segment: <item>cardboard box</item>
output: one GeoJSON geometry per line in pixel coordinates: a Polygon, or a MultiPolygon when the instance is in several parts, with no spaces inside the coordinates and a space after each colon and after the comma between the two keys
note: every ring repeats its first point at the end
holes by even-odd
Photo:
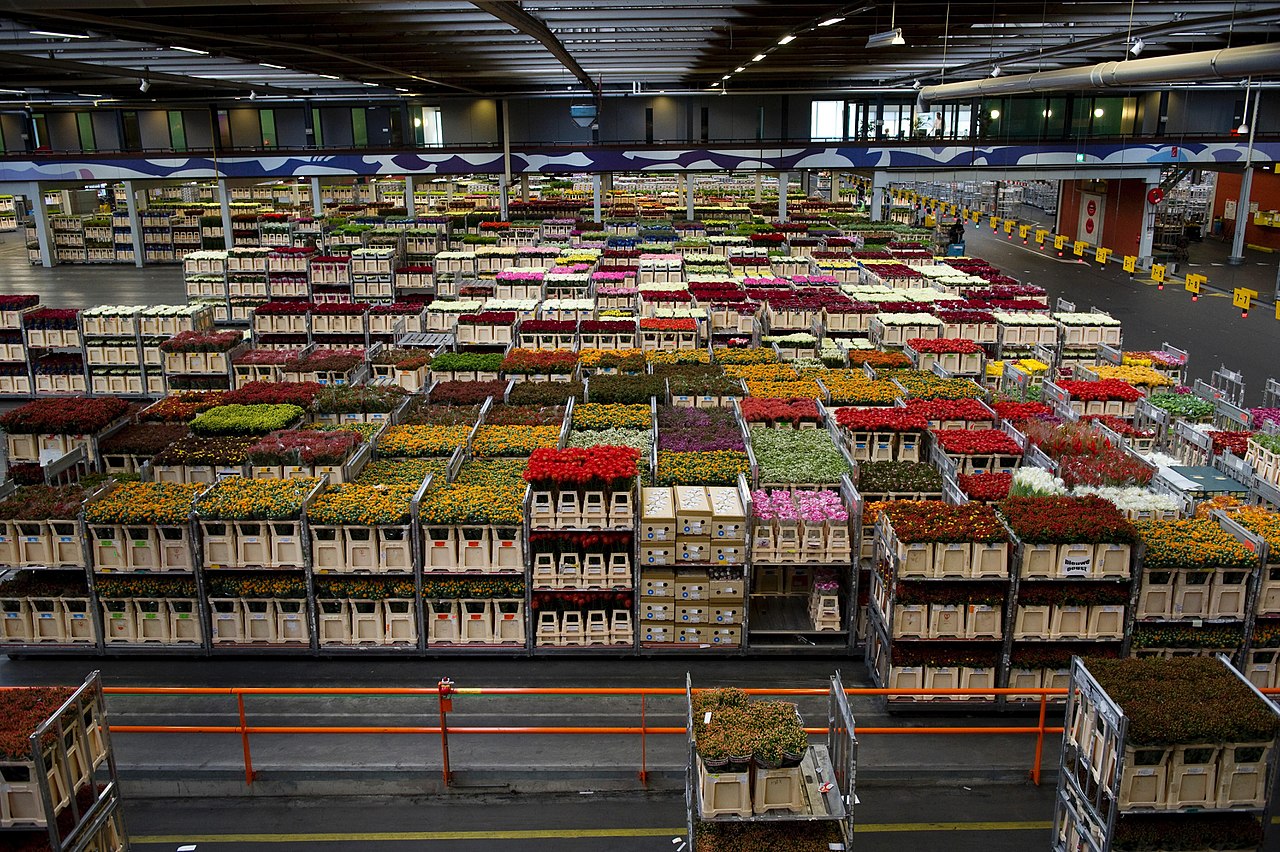
{"type": "Polygon", "coordinates": [[[675,620],[677,624],[700,624],[707,623],[708,619],[708,608],[705,606],[693,605],[681,605],[676,607],[676,615],[675,620]]]}
{"type": "Polygon", "coordinates": [[[675,591],[675,577],[673,572],[653,571],[642,571],[640,592],[643,598],[674,599],[675,591]]]}
{"type": "Polygon", "coordinates": [[[713,549],[711,539],[707,538],[681,538],[677,544],[677,557],[680,562],[707,563],[713,561],[713,549]]]}
{"type": "Polygon", "coordinates": [[[677,533],[677,526],[673,488],[644,487],[642,491],[642,508],[638,532],[641,542],[667,542],[674,541],[677,533]]]}
{"type": "Polygon", "coordinates": [[[675,491],[676,515],[678,532],[682,535],[701,537],[709,537],[712,515],[711,504],[704,486],[676,486],[675,491]]]}
{"type": "Polygon", "coordinates": [[[640,549],[640,564],[642,568],[648,566],[665,566],[674,565],[677,560],[678,552],[674,544],[656,546],[642,545],[640,549]]]}
{"type": "Polygon", "coordinates": [[[711,561],[716,564],[735,565],[745,564],[746,558],[746,543],[729,544],[713,539],[712,556],[711,561]]]}
{"type": "Polygon", "coordinates": [[[709,587],[710,600],[717,601],[735,600],[741,602],[744,598],[744,582],[740,580],[709,580],[709,587]]]}

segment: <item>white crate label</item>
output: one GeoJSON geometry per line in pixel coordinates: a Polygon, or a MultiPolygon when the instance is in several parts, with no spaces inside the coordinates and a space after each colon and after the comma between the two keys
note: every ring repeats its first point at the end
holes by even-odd
{"type": "Polygon", "coordinates": [[[1091,568],[1092,562],[1091,557],[1065,557],[1062,561],[1062,573],[1067,576],[1076,576],[1088,574],[1091,568]]]}
{"type": "Polygon", "coordinates": [[[283,618],[287,621],[296,621],[300,619],[298,615],[285,614],[283,618]]]}
{"type": "Polygon", "coordinates": [[[258,614],[250,613],[248,617],[252,620],[266,620],[266,614],[258,614]]]}
{"type": "Polygon", "coordinates": [[[948,551],[956,551],[961,550],[966,548],[966,545],[955,543],[950,543],[945,546],[948,551]]]}
{"type": "Polygon", "coordinates": [[[243,541],[246,543],[258,543],[258,537],[245,537],[243,541]]]}
{"type": "Polygon", "coordinates": [[[293,542],[292,537],[278,537],[277,542],[283,544],[288,544],[293,542]]]}

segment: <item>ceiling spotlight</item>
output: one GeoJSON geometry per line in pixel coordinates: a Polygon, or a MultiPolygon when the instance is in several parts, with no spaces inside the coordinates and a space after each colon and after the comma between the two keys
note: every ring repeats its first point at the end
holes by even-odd
{"type": "Polygon", "coordinates": [[[730,75],[727,74],[722,77],[722,80],[726,80],[730,79],[730,75]]]}
{"type": "Polygon", "coordinates": [[[764,60],[766,57],[764,53],[761,53],[754,56],[751,61],[754,62],[758,62],[764,60]]]}
{"type": "Polygon", "coordinates": [[[780,39],[778,42],[778,45],[786,45],[790,43],[796,39],[796,36],[793,34],[788,34],[780,39]]]}
{"type": "Polygon", "coordinates": [[[139,90],[143,93],[148,92],[151,87],[151,82],[147,79],[140,79],[139,90]]]}
{"type": "Polygon", "coordinates": [[[1002,68],[998,65],[993,67],[990,76],[993,78],[999,77],[1002,73],[1002,68]]]}
{"type": "Polygon", "coordinates": [[[1102,107],[1098,107],[1093,110],[1093,115],[1095,118],[1099,118],[1104,117],[1105,111],[1102,107]]]}
{"type": "Polygon", "coordinates": [[[250,97],[248,98],[252,101],[255,101],[257,99],[256,90],[251,90],[250,97]]]}
{"type": "Polygon", "coordinates": [[[1249,130],[1249,126],[1246,122],[1242,122],[1236,130],[1237,134],[1242,135],[1248,134],[1249,130]]]}
{"type": "Polygon", "coordinates": [[[738,67],[734,69],[734,73],[739,73],[744,71],[745,70],[745,66],[738,66],[738,67]]]}
{"type": "Polygon", "coordinates": [[[900,46],[906,44],[901,28],[895,28],[888,31],[871,35],[867,38],[866,48],[873,48],[889,46],[900,46]]]}
{"type": "Polygon", "coordinates": [[[820,27],[825,27],[837,24],[841,22],[846,19],[843,17],[834,17],[825,20],[817,24],[820,27]]]}
{"type": "Polygon", "coordinates": [[[918,79],[913,82],[913,89],[918,90],[921,88],[921,83],[918,79]]]}
{"type": "Polygon", "coordinates": [[[1128,52],[1136,57],[1141,54],[1145,46],[1143,39],[1139,38],[1135,38],[1128,52]]]}
{"type": "Polygon", "coordinates": [[[995,120],[999,119],[1001,114],[1000,110],[996,109],[992,109],[989,114],[991,119],[995,120]]]}

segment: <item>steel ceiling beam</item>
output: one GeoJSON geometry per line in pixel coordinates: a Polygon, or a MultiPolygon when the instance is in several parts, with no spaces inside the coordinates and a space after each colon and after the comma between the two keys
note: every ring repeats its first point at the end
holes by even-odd
{"type": "Polygon", "coordinates": [[[0,68],[5,66],[34,69],[46,72],[61,72],[81,77],[81,81],[71,80],[64,84],[72,88],[88,88],[83,78],[90,77],[96,82],[136,84],[140,79],[147,78],[154,82],[171,83],[187,86],[241,90],[256,88],[263,92],[284,96],[297,96],[295,91],[268,86],[221,79],[207,79],[176,75],[151,70],[99,65],[65,60],[59,60],[6,52],[0,54],[0,68]]]}
{"type": "Polygon", "coordinates": [[[544,22],[515,4],[493,0],[472,0],[473,5],[540,42],[557,60],[591,91],[598,101],[602,96],[599,84],[578,63],[544,22]]]}

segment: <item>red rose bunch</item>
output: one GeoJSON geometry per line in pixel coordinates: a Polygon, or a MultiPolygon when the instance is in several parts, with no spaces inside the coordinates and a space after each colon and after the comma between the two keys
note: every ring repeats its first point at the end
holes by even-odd
{"type": "Polygon", "coordinates": [[[470,325],[493,325],[500,326],[511,325],[515,322],[516,316],[515,312],[501,311],[483,311],[479,313],[462,315],[458,317],[458,323],[470,325]]]}
{"type": "Polygon", "coordinates": [[[1012,484],[1012,473],[984,473],[974,474],[959,474],[957,478],[960,489],[972,500],[983,502],[993,502],[1005,499],[1008,495],[1012,484]]]}
{"type": "Polygon", "coordinates": [[[1134,387],[1126,382],[1116,379],[1105,379],[1099,381],[1065,380],[1058,383],[1059,387],[1068,392],[1073,399],[1085,401],[1119,401],[1134,402],[1143,395],[1134,387]]]}
{"type": "Polygon", "coordinates": [[[898,539],[904,542],[1001,542],[1009,540],[1006,531],[993,509],[987,505],[973,503],[960,506],[955,506],[939,501],[893,501],[883,504],[898,539]]]}
{"type": "Polygon", "coordinates": [[[641,330],[669,332],[689,332],[696,331],[697,327],[696,319],[690,318],[666,319],[651,318],[641,318],[638,324],[641,330]]]}
{"type": "Polygon", "coordinates": [[[943,338],[936,339],[918,338],[912,338],[907,341],[908,345],[918,353],[941,354],[957,353],[962,354],[977,354],[983,351],[981,346],[971,340],[943,338]]]}
{"type": "Polygon", "coordinates": [[[626,490],[637,476],[640,453],[636,448],[607,445],[598,445],[590,448],[536,449],[531,453],[523,476],[536,490],[626,490]]]}
{"type": "Polygon", "coordinates": [[[766,398],[746,397],[741,400],[740,405],[743,418],[750,423],[772,423],[789,422],[797,425],[802,422],[812,422],[816,423],[820,421],[816,401],[808,398],[766,398]]]}
{"type": "Polygon", "coordinates": [[[1029,420],[1042,419],[1053,416],[1053,409],[1045,403],[1036,402],[998,401],[992,403],[992,407],[1002,420],[1006,420],[1016,423],[1029,420]]]}
{"type": "Polygon", "coordinates": [[[935,430],[933,434],[939,445],[946,453],[957,455],[992,455],[996,454],[1020,456],[1023,452],[1015,440],[1001,430],[995,429],[967,430],[959,429],[935,430]]]}
{"type": "Polygon", "coordinates": [[[1216,455],[1228,450],[1238,456],[1242,457],[1246,454],[1249,437],[1255,433],[1247,431],[1209,431],[1209,435],[1212,440],[1212,451],[1216,455]]]}
{"type": "Polygon", "coordinates": [[[928,421],[921,415],[903,408],[878,407],[880,408],[842,408],[837,411],[837,421],[840,426],[856,432],[876,432],[885,431],[908,432],[922,432],[928,430],[928,421]]]}
{"type": "Polygon", "coordinates": [[[1110,501],[1095,496],[1077,497],[1010,497],[999,504],[999,511],[1020,539],[1028,543],[1136,543],[1138,536],[1137,530],[1110,501]]]}
{"type": "Polygon", "coordinates": [[[577,363],[578,357],[577,353],[568,349],[548,350],[512,349],[501,362],[500,368],[503,373],[536,374],[568,374],[572,372],[577,363]]]}
{"type": "Polygon", "coordinates": [[[992,413],[977,399],[958,399],[954,400],[940,399],[907,399],[906,410],[919,415],[929,421],[958,420],[973,422],[992,421],[992,413]]]}
{"type": "Polygon", "coordinates": [[[521,333],[540,334],[572,334],[576,332],[578,324],[576,320],[561,320],[529,319],[522,321],[520,328],[521,333]]]}

